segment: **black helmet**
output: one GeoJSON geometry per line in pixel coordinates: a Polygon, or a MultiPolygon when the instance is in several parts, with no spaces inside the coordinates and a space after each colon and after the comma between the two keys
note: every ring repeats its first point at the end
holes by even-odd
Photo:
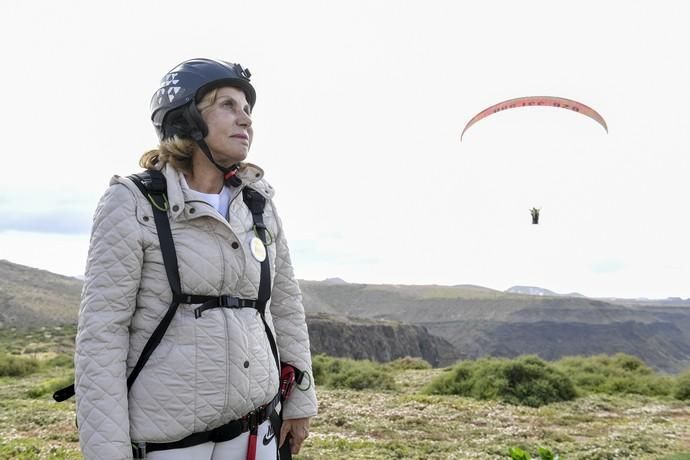
{"type": "Polygon", "coordinates": [[[256,93],[250,82],[250,72],[239,64],[217,60],[201,58],[195,58],[183,62],[168,72],[161,80],[160,87],[154,94],[150,102],[151,118],[158,136],[162,140],[177,134],[197,140],[202,139],[207,135],[207,128],[196,109],[196,103],[209,91],[219,87],[227,85],[237,87],[243,91],[252,110],[256,100],[256,93]]]}

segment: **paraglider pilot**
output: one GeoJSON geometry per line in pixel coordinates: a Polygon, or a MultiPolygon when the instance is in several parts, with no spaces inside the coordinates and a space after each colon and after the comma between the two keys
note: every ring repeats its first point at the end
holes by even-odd
{"type": "Polygon", "coordinates": [[[532,224],[538,224],[539,222],[539,217],[540,209],[538,208],[531,208],[530,210],[532,218],[532,224]]]}

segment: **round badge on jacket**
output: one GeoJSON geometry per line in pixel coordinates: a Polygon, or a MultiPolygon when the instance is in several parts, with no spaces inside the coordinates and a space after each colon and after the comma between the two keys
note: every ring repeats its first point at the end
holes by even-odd
{"type": "Polygon", "coordinates": [[[252,256],[258,261],[263,262],[266,258],[267,253],[263,242],[257,237],[255,236],[251,238],[249,245],[252,256]]]}

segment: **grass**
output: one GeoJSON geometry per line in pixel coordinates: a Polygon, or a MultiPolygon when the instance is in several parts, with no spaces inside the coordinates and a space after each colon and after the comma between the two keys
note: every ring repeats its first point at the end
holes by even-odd
{"type": "Polygon", "coordinates": [[[36,357],[41,357],[46,353],[59,354],[68,353],[72,351],[74,347],[74,337],[76,333],[76,325],[63,325],[65,326],[44,327],[30,330],[14,328],[0,329],[0,349],[9,354],[36,357]]]}
{"type": "MultiPolygon", "coordinates": [[[[359,391],[348,388],[319,387],[320,414],[312,420],[311,435],[295,460],[339,459],[509,459],[508,450],[517,447],[537,459],[539,448],[547,448],[561,459],[605,460],[614,459],[670,460],[690,460],[690,406],[687,402],[668,397],[631,394],[590,393],[573,400],[549,404],[536,408],[493,401],[482,401],[462,396],[423,394],[420,390],[435,378],[449,371],[442,369],[430,369],[418,362],[401,362],[386,367],[394,384],[384,389],[359,391]]],[[[78,436],[74,421],[74,402],[56,403],[50,399],[50,390],[63,379],[70,380],[70,358],[55,352],[58,341],[35,357],[42,363],[34,373],[20,377],[0,377],[0,459],[35,460],[49,459],[66,460],[79,459],[78,436]]]]}
{"type": "MultiPolygon", "coordinates": [[[[396,391],[380,391],[320,388],[320,414],[312,422],[311,435],[297,459],[507,459],[508,448],[519,447],[536,458],[539,447],[546,447],[563,459],[641,459],[690,460],[690,407],[681,401],[636,395],[621,396],[598,394],[535,408],[454,396],[420,394],[419,389],[444,371],[437,369],[395,371],[396,391]]],[[[48,395],[30,399],[28,392],[43,382],[61,377],[57,369],[43,370],[29,377],[0,379],[0,459],[79,459],[73,402],[55,404],[48,395]]]]}
{"type": "MultiPolygon", "coordinates": [[[[311,442],[306,445],[300,458],[311,459],[328,458],[403,458],[424,459],[507,458],[506,453],[510,447],[520,447],[536,456],[539,447],[547,447],[563,459],[599,459],[618,458],[663,459],[668,454],[690,450],[690,409],[679,401],[663,401],[640,397],[621,397],[594,395],[567,402],[548,405],[538,409],[453,396],[421,395],[410,386],[406,392],[393,393],[344,390],[320,390],[321,414],[313,422],[311,442]]],[[[428,381],[437,371],[406,371],[399,374],[400,380],[428,381]]]]}

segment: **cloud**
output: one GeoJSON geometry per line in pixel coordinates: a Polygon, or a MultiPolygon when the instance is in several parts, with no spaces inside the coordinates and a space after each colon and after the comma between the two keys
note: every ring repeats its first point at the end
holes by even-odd
{"type": "Polygon", "coordinates": [[[11,230],[25,232],[61,234],[87,234],[90,232],[91,218],[86,212],[79,210],[65,210],[61,211],[55,210],[56,211],[16,212],[4,212],[3,218],[0,222],[0,231],[6,231],[11,230]]]}
{"type": "Polygon", "coordinates": [[[89,234],[97,195],[93,194],[84,194],[76,191],[56,190],[52,191],[38,190],[28,190],[19,188],[14,190],[0,189],[0,216],[0,231],[14,231],[47,234],[89,234]]]}

